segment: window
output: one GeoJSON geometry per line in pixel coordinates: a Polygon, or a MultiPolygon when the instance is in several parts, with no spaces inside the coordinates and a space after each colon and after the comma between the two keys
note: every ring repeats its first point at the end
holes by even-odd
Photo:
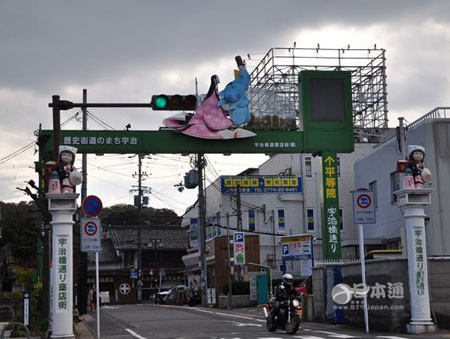
{"type": "Polygon", "coordinates": [[[394,193],[395,191],[400,190],[400,176],[398,172],[393,172],[390,174],[391,190],[391,202],[392,204],[396,203],[397,199],[397,197],[394,193]]]}
{"type": "Polygon", "coordinates": [[[314,210],[312,209],[307,209],[307,230],[310,231],[314,231],[314,210]]]}
{"type": "Polygon", "coordinates": [[[378,182],[374,181],[370,183],[369,184],[369,190],[374,192],[374,204],[376,210],[378,208],[377,197],[377,183],[378,182]]]}
{"type": "Polygon", "coordinates": [[[343,230],[343,210],[341,207],[339,210],[339,218],[340,230],[343,230]]]}
{"type": "Polygon", "coordinates": [[[305,176],[308,177],[312,177],[312,166],[311,157],[306,157],[305,160],[305,176]]]}
{"type": "Polygon", "coordinates": [[[285,216],[284,211],[283,209],[279,209],[277,214],[278,226],[279,229],[284,230],[285,228],[285,216]]]}
{"type": "Polygon", "coordinates": [[[288,168],[278,174],[278,176],[291,176],[293,172],[292,173],[292,168],[288,168]]]}
{"type": "Polygon", "coordinates": [[[255,231],[256,225],[255,210],[249,210],[248,213],[248,230],[251,231],[255,231]]]}

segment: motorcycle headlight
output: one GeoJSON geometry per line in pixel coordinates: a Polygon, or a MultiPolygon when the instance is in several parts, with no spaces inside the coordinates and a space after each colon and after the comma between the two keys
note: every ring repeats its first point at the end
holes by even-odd
{"type": "Polygon", "coordinates": [[[295,308],[299,307],[300,305],[300,304],[299,300],[295,299],[293,299],[292,303],[295,308]]]}

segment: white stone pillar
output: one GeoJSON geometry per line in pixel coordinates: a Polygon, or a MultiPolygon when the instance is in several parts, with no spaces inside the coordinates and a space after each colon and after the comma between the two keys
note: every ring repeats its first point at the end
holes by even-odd
{"type": "Polygon", "coordinates": [[[431,318],[429,290],[428,271],[428,265],[426,245],[425,217],[424,208],[431,203],[431,189],[403,189],[395,192],[397,196],[397,205],[403,209],[403,215],[405,219],[405,224],[407,244],[409,284],[411,309],[411,320],[407,327],[408,332],[416,334],[435,332],[436,328],[431,318]]]}
{"type": "Polygon", "coordinates": [[[73,223],[73,215],[77,209],[77,199],[80,194],[72,193],[66,193],[64,194],[47,194],[49,211],[52,215],[52,269],[51,290],[53,302],[51,311],[52,313],[52,334],[51,338],[74,338],[73,329],[73,223]]]}

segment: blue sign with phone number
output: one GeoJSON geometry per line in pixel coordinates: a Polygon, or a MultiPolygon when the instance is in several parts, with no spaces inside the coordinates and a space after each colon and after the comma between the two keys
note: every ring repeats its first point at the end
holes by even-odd
{"type": "Polygon", "coordinates": [[[242,193],[302,193],[302,177],[290,176],[262,176],[248,177],[231,176],[227,177],[221,177],[221,193],[236,193],[238,190],[242,193]]]}

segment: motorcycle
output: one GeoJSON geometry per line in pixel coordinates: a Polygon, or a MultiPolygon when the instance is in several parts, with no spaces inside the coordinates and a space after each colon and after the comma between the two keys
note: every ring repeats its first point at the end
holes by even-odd
{"type": "Polygon", "coordinates": [[[299,328],[300,324],[300,318],[297,312],[301,307],[300,299],[294,298],[288,298],[280,304],[280,309],[277,316],[272,320],[272,313],[274,309],[275,298],[272,298],[268,304],[264,305],[263,309],[266,319],[266,327],[269,332],[274,332],[278,329],[282,329],[286,331],[287,334],[294,335],[299,328]]]}
{"type": "Polygon", "coordinates": [[[201,303],[201,297],[198,291],[195,291],[191,293],[191,294],[188,298],[186,304],[191,307],[195,306],[196,305],[200,305],[201,303]]]}

